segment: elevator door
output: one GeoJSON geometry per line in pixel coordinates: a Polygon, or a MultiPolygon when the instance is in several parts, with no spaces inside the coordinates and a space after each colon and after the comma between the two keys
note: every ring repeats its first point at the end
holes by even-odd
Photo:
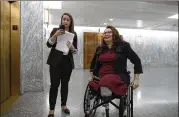
{"type": "Polygon", "coordinates": [[[0,103],[4,102],[5,100],[9,98],[11,94],[10,79],[10,14],[10,3],[6,1],[1,1],[0,4],[0,36],[0,64],[1,62],[0,69],[0,103]]]}

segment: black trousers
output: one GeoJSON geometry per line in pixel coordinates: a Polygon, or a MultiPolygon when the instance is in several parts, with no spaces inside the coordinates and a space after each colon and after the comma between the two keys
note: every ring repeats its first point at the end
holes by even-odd
{"type": "Polygon", "coordinates": [[[58,93],[58,88],[60,84],[61,81],[61,106],[66,106],[68,94],[68,86],[70,78],[72,71],[72,66],[70,62],[69,56],[65,55],[64,54],[60,62],[56,67],[50,66],[50,80],[51,84],[50,89],[49,96],[50,110],[54,110],[55,109],[56,101],[58,93]]]}

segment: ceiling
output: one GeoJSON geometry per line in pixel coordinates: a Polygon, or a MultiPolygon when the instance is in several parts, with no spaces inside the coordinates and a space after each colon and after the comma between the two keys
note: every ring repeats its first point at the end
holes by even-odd
{"type": "Polygon", "coordinates": [[[62,9],[50,9],[50,24],[54,25],[58,25],[60,23],[60,19],[61,15],[65,12],[67,12],[71,13],[74,19],[75,25],[76,26],[84,26],[101,27],[105,27],[104,23],[110,24],[116,27],[123,28],[138,28],[136,24],[137,20],[142,20],[143,24],[142,29],[163,30],[178,31],[178,20],[176,19],[168,19],[167,17],[174,15],[178,13],[178,1],[147,1],[143,2],[137,1],[62,1],[62,9]],[[114,21],[109,21],[110,18],[114,19],[112,20],[114,21]]]}

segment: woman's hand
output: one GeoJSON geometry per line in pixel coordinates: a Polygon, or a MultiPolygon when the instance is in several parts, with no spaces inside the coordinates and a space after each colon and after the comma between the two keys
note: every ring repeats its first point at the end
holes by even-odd
{"type": "Polygon", "coordinates": [[[134,74],[134,79],[132,83],[133,88],[136,89],[139,87],[139,74],[134,74]]]}
{"type": "Polygon", "coordinates": [[[67,46],[70,50],[72,46],[73,46],[71,42],[69,41],[67,41],[67,46]]]}
{"type": "Polygon", "coordinates": [[[67,44],[67,47],[71,50],[72,54],[76,54],[77,52],[77,50],[70,41],[67,41],[66,46],[67,44]]]}
{"type": "Polygon", "coordinates": [[[57,37],[65,33],[65,31],[61,29],[59,29],[59,31],[58,29],[54,35],[57,37]]]}
{"type": "Polygon", "coordinates": [[[137,89],[139,86],[139,79],[134,79],[132,83],[133,89],[137,89]]]}
{"type": "Polygon", "coordinates": [[[94,77],[93,72],[90,72],[90,76],[89,81],[92,81],[94,77]]]}
{"type": "Polygon", "coordinates": [[[59,36],[65,33],[65,31],[63,30],[57,30],[55,34],[52,36],[51,40],[54,44],[56,41],[58,36],[59,36]]]}

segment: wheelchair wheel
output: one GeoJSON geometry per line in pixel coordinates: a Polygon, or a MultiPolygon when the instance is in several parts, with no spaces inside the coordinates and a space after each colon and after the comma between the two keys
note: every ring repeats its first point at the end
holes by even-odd
{"type": "Polygon", "coordinates": [[[124,116],[124,112],[126,107],[125,100],[126,102],[126,98],[127,97],[123,96],[120,98],[119,111],[119,117],[123,117],[124,116]]]}
{"type": "Polygon", "coordinates": [[[133,88],[131,85],[128,90],[128,92],[126,96],[121,97],[120,102],[119,117],[133,117],[133,88]],[[124,111],[126,110],[127,111],[127,115],[124,115],[124,111]]]}
{"type": "Polygon", "coordinates": [[[95,108],[92,112],[91,110],[94,106],[99,104],[99,100],[100,102],[98,95],[97,97],[97,93],[96,96],[93,91],[91,89],[89,85],[90,84],[88,84],[85,91],[84,100],[83,106],[85,115],[85,117],[94,117],[96,113],[97,108],[96,110],[95,108]]]}
{"type": "Polygon", "coordinates": [[[131,87],[129,88],[127,97],[126,101],[127,115],[126,117],[133,117],[133,86],[129,86],[131,87]]]}

